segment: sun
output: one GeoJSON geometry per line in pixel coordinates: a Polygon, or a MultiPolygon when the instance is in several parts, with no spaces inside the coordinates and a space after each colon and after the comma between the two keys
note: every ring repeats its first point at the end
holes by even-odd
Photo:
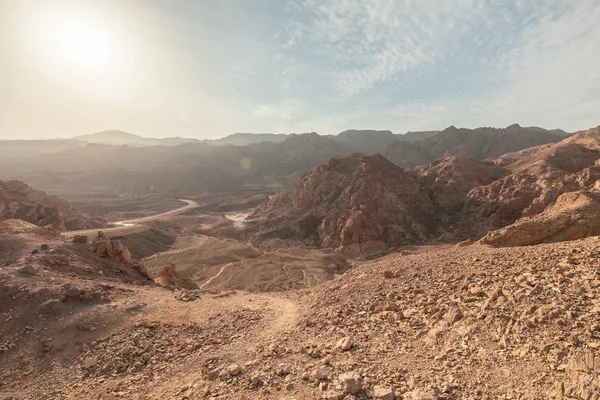
{"type": "Polygon", "coordinates": [[[83,69],[93,71],[99,71],[105,69],[111,61],[111,48],[110,43],[105,33],[101,30],[89,24],[82,21],[69,21],[61,24],[58,29],[57,34],[58,45],[63,57],[77,67],[83,69]]]}

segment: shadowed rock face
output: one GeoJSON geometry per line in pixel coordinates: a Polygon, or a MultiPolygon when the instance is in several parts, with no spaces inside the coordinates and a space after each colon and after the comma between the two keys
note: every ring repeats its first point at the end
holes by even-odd
{"type": "Polygon", "coordinates": [[[307,172],[293,187],[258,206],[249,219],[254,221],[250,224],[257,232],[256,237],[258,241],[271,237],[281,237],[289,239],[303,240],[307,243],[330,248],[349,255],[371,254],[387,250],[391,247],[407,243],[421,242],[439,233],[440,225],[432,203],[427,193],[410,174],[379,155],[350,154],[331,159],[328,163],[307,172]]]}
{"type": "Polygon", "coordinates": [[[64,200],[54,196],[50,196],[43,192],[35,190],[23,182],[19,181],[0,181],[0,220],[17,219],[25,221],[40,226],[50,225],[59,230],[72,230],[99,227],[103,225],[102,221],[89,218],[71,206],[64,200]]]}
{"type": "Polygon", "coordinates": [[[414,170],[420,184],[428,190],[433,201],[440,213],[444,214],[449,222],[463,207],[467,194],[475,187],[489,184],[509,174],[509,170],[498,166],[490,162],[476,160],[465,157],[452,156],[440,159],[414,170]]]}

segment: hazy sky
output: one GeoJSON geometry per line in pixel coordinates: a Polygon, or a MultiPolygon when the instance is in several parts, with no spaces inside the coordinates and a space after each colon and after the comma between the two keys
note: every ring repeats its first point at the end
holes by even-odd
{"type": "Polygon", "coordinates": [[[600,0],[201,0],[104,0],[100,1],[0,0],[0,138],[20,138],[69,136],[109,129],[119,129],[146,136],[220,137],[235,132],[306,132],[335,133],[348,128],[392,129],[395,133],[448,127],[505,126],[516,123],[574,130],[600,125],[600,0]]]}

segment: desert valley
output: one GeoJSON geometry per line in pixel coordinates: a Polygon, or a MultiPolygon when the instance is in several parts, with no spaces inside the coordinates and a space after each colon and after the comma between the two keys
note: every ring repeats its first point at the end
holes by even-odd
{"type": "Polygon", "coordinates": [[[600,127],[574,132],[513,125],[503,128],[459,128],[398,134],[387,131],[348,130],[335,135],[308,133],[285,135],[240,133],[214,140],[175,138],[150,139],[117,130],[64,139],[0,141],[0,399],[406,399],[410,400],[493,399],[600,399],[600,127]]]}
{"type": "Polygon", "coordinates": [[[0,400],[600,400],[600,0],[0,0],[0,400]]]}

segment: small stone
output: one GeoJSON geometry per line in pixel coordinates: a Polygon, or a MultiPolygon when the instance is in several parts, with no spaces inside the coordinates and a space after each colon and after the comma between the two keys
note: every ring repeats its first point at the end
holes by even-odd
{"type": "Polygon", "coordinates": [[[279,364],[278,371],[277,369],[277,374],[281,376],[287,375],[291,373],[291,368],[289,365],[285,364],[279,364]]]}
{"type": "Polygon", "coordinates": [[[45,315],[51,316],[54,315],[61,315],[64,309],[64,304],[59,300],[49,300],[45,302],[40,306],[40,312],[45,315]]]}
{"type": "Polygon", "coordinates": [[[42,251],[48,251],[49,249],[49,245],[45,244],[42,244],[40,247],[42,251]]]}
{"type": "Polygon", "coordinates": [[[240,374],[242,370],[240,366],[239,365],[234,363],[234,364],[229,365],[227,368],[227,373],[232,376],[236,376],[240,374]]]}
{"type": "Polygon", "coordinates": [[[434,400],[437,398],[435,397],[417,389],[414,390],[403,394],[403,399],[408,400],[434,400]]]}
{"type": "Polygon", "coordinates": [[[328,379],[329,374],[327,370],[322,368],[318,368],[313,372],[313,376],[314,380],[324,380],[328,379]]]}
{"type": "Polygon", "coordinates": [[[383,273],[384,278],[389,279],[393,278],[393,272],[389,270],[385,270],[383,273]]]}
{"type": "Polygon", "coordinates": [[[36,268],[34,266],[30,265],[25,265],[18,270],[19,273],[23,275],[35,275],[37,272],[36,268]]]}
{"type": "Polygon", "coordinates": [[[93,367],[97,365],[98,363],[98,359],[95,357],[89,357],[85,359],[83,365],[85,369],[88,369],[93,367]]]}
{"type": "Polygon", "coordinates": [[[338,376],[338,380],[340,383],[342,390],[346,393],[351,394],[355,394],[361,390],[363,386],[361,380],[361,378],[359,374],[355,372],[348,372],[338,376]]]}
{"type": "Polygon", "coordinates": [[[73,298],[79,297],[80,293],[81,295],[81,290],[80,290],[75,286],[69,285],[65,291],[65,295],[68,297],[73,298]]]}
{"type": "Polygon", "coordinates": [[[394,400],[395,398],[395,392],[393,387],[391,386],[375,386],[373,391],[373,395],[375,399],[384,400],[394,400]]]}
{"type": "Polygon", "coordinates": [[[251,376],[250,381],[252,385],[256,386],[261,383],[262,380],[260,374],[255,374],[251,376]]]}
{"type": "Polygon", "coordinates": [[[221,368],[216,368],[208,372],[208,377],[210,380],[214,380],[218,378],[222,370],[221,368]]]}
{"type": "Polygon", "coordinates": [[[349,350],[352,346],[353,345],[352,340],[350,337],[346,336],[338,341],[336,345],[337,348],[342,350],[344,351],[349,350]]]}

